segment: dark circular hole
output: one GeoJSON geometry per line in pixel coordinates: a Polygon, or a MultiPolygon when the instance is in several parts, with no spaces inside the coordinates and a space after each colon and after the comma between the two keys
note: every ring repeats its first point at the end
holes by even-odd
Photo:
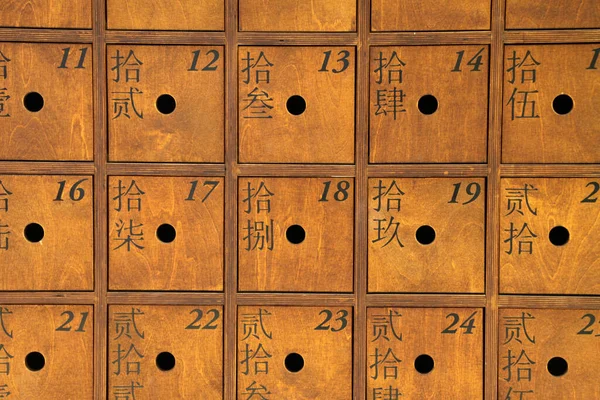
{"type": "Polygon", "coordinates": [[[43,239],[44,235],[44,231],[43,227],[39,224],[35,223],[30,223],[25,227],[24,231],[24,235],[27,240],[34,243],[40,242],[43,239]]]}
{"type": "Polygon", "coordinates": [[[168,224],[162,224],[157,228],[156,235],[158,239],[162,242],[166,243],[170,243],[174,241],[176,236],[176,231],[174,227],[172,225],[168,224]]]}
{"type": "Polygon", "coordinates": [[[561,376],[567,373],[568,369],[568,363],[564,358],[560,357],[554,357],[548,361],[547,366],[548,371],[551,375],[556,376],[561,376]]]}
{"type": "Polygon", "coordinates": [[[43,108],[44,104],[44,100],[41,94],[36,92],[30,92],[24,96],[23,102],[26,109],[31,112],[39,112],[43,108]]]}
{"type": "Polygon", "coordinates": [[[569,95],[561,94],[556,97],[553,101],[552,107],[557,114],[561,115],[565,115],[571,112],[573,108],[574,104],[572,99],[569,95]]]}
{"type": "Polygon", "coordinates": [[[174,111],[176,107],[176,103],[175,98],[168,94],[163,94],[158,97],[156,101],[156,107],[160,113],[165,114],[170,114],[174,111]]]}
{"type": "Polygon", "coordinates": [[[306,233],[303,227],[299,225],[291,225],[286,231],[286,237],[289,242],[293,244],[298,244],[302,243],[305,239],[306,235],[306,233]]]}
{"type": "Polygon", "coordinates": [[[562,226],[556,226],[550,230],[549,235],[549,239],[552,244],[556,246],[562,246],[566,244],[569,240],[570,236],[568,229],[562,226]]]}
{"type": "Polygon", "coordinates": [[[302,96],[297,95],[293,95],[288,99],[286,103],[286,107],[289,113],[293,115],[301,115],[306,109],[306,102],[302,96]]]}
{"type": "Polygon", "coordinates": [[[28,354],[27,354],[25,358],[25,364],[28,369],[32,371],[39,371],[44,368],[45,364],[45,359],[43,355],[41,353],[37,352],[32,352],[28,354]]]}
{"type": "Polygon", "coordinates": [[[419,355],[415,360],[414,364],[415,368],[418,372],[422,374],[426,374],[432,371],[434,367],[434,361],[432,357],[426,354],[422,354],[424,355],[419,355]]]}
{"type": "Polygon", "coordinates": [[[418,108],[421,113],[426,115],[430,115],[436,112],[438,108],[438,102],[435,96],[431,95],[424,95],[419,99],[418,104],[418,108]]]}
{"type": "Polygon", "coordinates": [[[291,353],[286,356],[284,363],[286,368],[289,372],[296,373],[303,369],[304,365],[304,360],[302,356],[300,354],[296,353],[291,353]]]}
{"type": "Polygon", "coordinates": [[[435,240],[436,236],[435,230],[430,226],[426,225],[419,227],[416,232],[416,239],[420,244],[427,245],[431,244],[435,240]]]}
{"type": "Polygon", "coordinates": [[[175,366],[175,357],[169,352],[162,352],[156,356],[156,364],[158,368],[162,371],[168,371],[172,370],[175,366]]]}

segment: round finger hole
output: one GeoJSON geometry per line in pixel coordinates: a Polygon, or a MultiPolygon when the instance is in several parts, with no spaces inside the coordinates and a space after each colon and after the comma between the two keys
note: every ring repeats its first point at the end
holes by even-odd
{"type": "Polygon", "coordinates": [[[552,244],[556,246],[562,246],[566,244],[569,240],[570,236],[568,229],[562,226],[556,226],[550,230],[549,235],[549,239],[552,244]]]}
{"type": "Polygon", "coordinates": [[[163,94],[158,97],[156,101],[156,107],[160,113],[165,114],[170,114],[175,110],[176,106],[176,102],[173,96],[172,96],[168,94],[163,94]]]}
{"type": "Polygon", "coordinates": [[[426,225],[419,227],[416,232],[416,239],[420,244],[427,245],[431,244],[435,240],[436,236],[435,230],[430,226],[426,225]]]}
{"type": "Polygon", "coordinates": [[[43,239],[44,235],[44,231],[43,227],[39,224],[35,223],[30,223],[25,227],[24,231],[24,235],[27,240],[33,243],[35,243],[39,242],[43,239]]]}
{"type": "Polygon", "coordinates": [[[176,231],[174,227],[172,225],[168,224],[162,224],[157,228],[156,235],[159,240],[164,243],[170,243],[174,241],[176,236],[176,231]]]}
{"type": "Polygon", "coordinates": [[[156,364],[158,368],[162,371],[168,371],[172,370],[175,366],[175,357],[169,352],[162,352],[156,356],[156,364]]]}
{"type": "Polygon", "coordinates": [[[298,244],[302,243],[305,239],[306,235],[306,233],[303,227],[299,225],[292,225],[286,229],[286,237],[289,242],[293,244],[298,244]]]}
{"type": "Polygon", "coordinates": [[[303,369],[304,365],[304,360],[302,356],[300,354],[296,353],[291,353],[286,356],[286,357],[284,361],[286,369],[290,372],[295,373],[296,373],[303,369]]]}
{"type": "Polygon", "coordinates": [[[28,354],[27,354],[25,358],[25,364],[27,368],[31,371],[39,371],[44,368],[45,364],[45,359],[43,355],[41,353],[37,352],[32,352],[28,354]]]}
{"type": "Polygon", "coordinates": [[[305,112],[306,108],[306,103],[305,99],[301,96],[297,95],[293,95],[288,99],[286,103],[286,107],[289,113],[293,115],[300,115],[305,112]]]}
{"type": "Polygon", "coordinates": [[[548,371],[551,375],[556,376],[561,376],[565,374],[568,370],[568,363],[564,358],[560,357],[554,357],[548,361],[547,366],[548,371]]]}
{"type": "Polygon", "coordinates": [[[438,102],[435,96],[431,95],[424,95],[419,99],[418,104],[418,108],[421,113],[426,115],[430,115],[436,112],[438,108],[438,102]]]}
{"type": "Polygon", "coordinates": [[[44,100],[41,94],[37,92],[30,92],[24,96],[23,102],[26,109],[31,112],[39,112],[43,108],[44,104],[44,100]]]}
{"type": "Polygon", "coordinates": [[[418,356],[415,360],[414,364],[416,371],[422,374],[426,374],[432,371],[434,367],[434,361],[432,357],[426,354],[425,354],[418,356]]]}
{"type": "Polygon", "coordinates": [[[571,112],[573,108],[574,104],[572,99],[569,95],[561,94],[556,97],[553,101],[552,107],[555,112],[560,115],[565,115],[571,112]]]}

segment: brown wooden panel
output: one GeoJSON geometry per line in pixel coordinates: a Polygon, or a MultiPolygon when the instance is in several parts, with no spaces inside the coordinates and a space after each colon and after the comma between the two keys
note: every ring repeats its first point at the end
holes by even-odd
{"type": "Polygon", "coordinates": [[[190,290],[217,291],[223,289],[223,198],[223,178],[181,177],[109,177],[109,281],[111,290],[190,290]]]}
{"type": "Polygon", "coordinates": [[[504,107],[502,146],[502,160],[506,163],[595,163],[600,162],[600,148],[597,144],[597,139],[600,134],[600,115],[597,111],[600,107],[600,98],[595,95],[600,89],[600,63],[598,59],[600,44],[538,45],[505,46],[504,107]],[[571,112],[561,114],[569,110],[566,97],[557,97],[565,95],[571,97],[571,112]],[[560,107],[554,108],[555,100],[560,107]]]}
{"type": "Polygon", "coordinates": [[[489,30],[491,17],[491,0],[372,0],[371,17],[372,31],[435,31],[458,30],[489,30]]]}
{"type": "Polygon", "coordinates": [[[0,179],[0,266],[0,290],[93,290],[93,193],[92,176],[60,176],[2,175],[0,179]]]}
{"type": "Polygon", "coordinates": [[[237,392],[240,399],[258,398],[262,397],[277,399],[319,399],[344,400],[352,398],[352,376],[353,354],[352,347],[353,328],[352,307],[252,307],[238,307],[238,325],[237,392]]]}
{"type": "Polygon", "coordinates": [[[370,54],[370,162],[375,163],[471,162],[476,163],[486,162],[488,115],[488,74],[489,68],[488,47],[483,45],[469,46],[430,46],[372,47],[370,54]]]}
{"type": "Polygon", "coordinates": [[[506,0],[506,29],[558,29],[581,28],[600,28],[600,3],[596,0],[582,0],[554,1],[550,2],[545,0],[506,0]]]}
{"type": "Polygon", "coordinates": [[[93,159],[93,143],[92,46],[85,44],[52,44],[0,43],[0,132],[0,160],[48,160],[89,161],[93,159]]]}
{"type": "Polygon", "coordinates": [[[485,252],[485,180],[481,178],[455,179],[449,178],[422,178],[418,179],[404,178],[370,178],[369,182],[368,273],[368,287],[370,292],[475,292],[480,293],[484,292],[485,252]]]}
{"type": "Polygon", "coordinates": [[[91,0],[61,0],[57,1],[47,0],[30,0],[26,1],[18,0],[5,0],[0,3],[0,27],[7,27],[40,28],[67,28],[92,29],[92,4],[91,0]]]}
{"type": "Polygon", "coordinates": [[[500,289],[502,293],[587,294],[600,294],[600,286],[600,209],[598,202],[600,183],[599,179],[578,178],[545,179],[539,178],[511,178],[502,180],[501,189],[502,193],[500,215],[501,243],[500,264],[500,289]]]}
{"type": "Polygon", "coordinates": [[[354,142],[355,50],[351,47],[239,47],[239,161],[245,163],[352,163],[354,159],[354,142]],[[302,98],[306,109],[302,109],[302,98]]]}
{"type": "Polygon", "coordinates": [[[498,375],[499,398],[559,399],[593,399],[600,398],[600,387],[597,380],[598,374],[597,361],[600,356],[600,312],[596,310],[552,310],[530,309],[500,309],[499,340],[500,348],[498,364],[498,375]]]}
{"type": "Polygon", "coordinates": [[[239,25],[241,31],[319,31],[323,32],[334,31],[356,31],[356,0],[320,0],[308,2],[303,0],[239,0],[239,25]]]}
{"type": "Polygon", "coordinates": [[[110,161],[207,162],[224,162],[224,50],[223,46],[108,46],[109,146],[110,161]],[[170,96],[175,105],[170,103],[166,96],[170,96]]]}
{"type": "Polygon", "coordinates": [[[0,348],[0,398],[31,399],[93,399],[93,348],[93,306],[76,305],[1,305],[0,310],[0,319],[2,323],[0,330],[1,343],[0,348]]]}
{"type": "Polygon", "coordinates": [[[139,400],[162,399],[223,399],[223,319],[221,306],[201,306],[183,305],[171,306],[141,305],[129,306],[119,305],[109,307],[109,383],[109,398],[128,398],[139,400]]]}
{"type": "Polygon", "coordinates": [[[178,0],[176,4],[168,0],[107,0],[107,29],[158,30],[185,30],[224,31],[224,0],[178,0]]]}
{"type": "Polygon", "coordinates": [[[353,232],[354,210],[354,183],[352,178],[240,178],[238,200],[238,247],[239,291],[350,292],[353,287],[353,232]]]}
{"type": "Polygon", "coordinates": [[[441,398],[446,399],[483,399],[483,309],[467,308],[368,308],[367,316],[367,400],[408,398],[409,399],[441,398]]]}

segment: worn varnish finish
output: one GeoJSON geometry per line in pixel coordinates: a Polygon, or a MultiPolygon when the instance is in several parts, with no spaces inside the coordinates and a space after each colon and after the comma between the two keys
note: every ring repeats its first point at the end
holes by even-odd
{"type": "Polygon", "coordinates": [[[375,163],[481,163],[486,161],[488,117],[488,78],[489,66],[488,46],[434,46],[370,47],[370,103],[369,112],[370,162],[375,163]]]}
{"type": "Polygon", "coordinates": [[[334,292],[352,292],[353,262],[354,183],[352,178],[240,178],[238,185],[238,245],[239,291],[334,292]],[[248,192],[253,198],[248,199],[248,192]]]}
{"type": "Polygon", "coordinates": [[[567,1],[551,2],[544,0],[506,0],[506,29],[555,29],[600,28],[600,3],[595,0],[573,0],[567,1]]]}
{"type": "Polygon", "coordinates": [[[222,306],[211,306],[180,305],[174,306],[146,305],[112,305],[109,309],[108,327],[109,353],[109,398],[117,398],[127,387],[131,388],[133,376],[135,384],[142,386],[135,389],[135,397],[140,400],[161,399],[223,399],[223,327],[222,306]],[[170,362],[168,353],[173,357],[170,362]]]}
{"type": "Polygon", "coordinates": [[[222,46],[108,46],[109,160],[114,161],[183,162],[223,162],[224,156],[224,55],[222,46]],[[169,107],[169,103],[162,105],[161,100],[165,94],[174,98],[174,109],[169,107]],[[125,109],[123,99],[134,97],[135,109],[130,103],[125,109]],[[128,93],[132,87],[135,92],[132,97],[128,93]],[[135,57],[128,57],[132,50],[135,57]]]}
{"type": "Polygon", "coordinates": [[[354,163],[354,152],[355,109],[354,104],[355,82],[355,49],[351,47],[240,47],[238,63],[239,73],[239,162],[244,163],[354,163]],[[301,96],[305,103],[305,111],[298,115],[291,114],[286,105],[292,96],[301,96]],[[247,70],[248,64],[256,66],[247,70]],[[249,53],[252,61],[247,61],[249,53]],[[261,52],[266,58],[260,58],[261,52]]]}
{"type": "Polygon", "coordinates": [[[322,1],[287,0],[239,0],[239,27],[241,31],[292,31],[337,32],[356,31],[356,0],[322,1]]]}
{"type": "Polygon", "coordinates": [[[237,333],[237,388],[238,398],[247,398],[253,387],[258,389],[255,393],[270,392],[271,398],[290,399],[298,399],[325,398],[339,400],[352,398],[353,332],[352,307],[286,307],[264,306],[246,306],[238,308],[237,333]],[[300,355],[304,364],[301,369],[298,361],[300,355]]]}
{"type": "MultiPolygon", "coordinates": [[[[2,100],[4,104],[0,126],[0,160],[18,160],[89,161],[93,160],[92,57],[92,46],[88,44],[65,44],[0,43],[0,92],[2,97],[10,97],[2,100]],[[25,108],[25,96],[34,91],[43,97],[43,107],[30,111],[25,108]],[[66,48],[70,49],[65,60],[66,48]]],[[[37,107],[37,101],[32,104],[37,107]]]]}
{"type": "Polygon", "coordinates": [[[129,177],[109,177],[109,281],[111,290],[164,290],[217,291],[223,289],[223,198],[224,186],[222,178],[190,177],[129,177]]]}
{"type": "Polygon", "coordinates": [[[18,0],[8,0],[0,2],[0,27],[44,28],[92,29],[92,0],[63,0],[59,1],[45,0],[30,0],[26,1],[18,0]]]}
{"type": "Polygon", "coordinates": [[[502,180],[500,219],[501,224],[500,287],[502,293],[544,294],[600,294],[600,249],[597,244],[600,237],[600,208],[597,202],[600,180],[596,178],[557,178],[553,179],[531,178],[508,178],[502,180]]]}

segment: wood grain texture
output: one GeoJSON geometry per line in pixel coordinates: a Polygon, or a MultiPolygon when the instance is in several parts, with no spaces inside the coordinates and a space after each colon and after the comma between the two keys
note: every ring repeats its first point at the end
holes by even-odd
{"type": "Polygon", "coordinates": [[[222,46],[108,46],[109,161],[160,162],[224,162],[224,55],[222,46]],[[164,94],[173,96],[176,108],[170,113],[165,115],[156,101],[164,94]],[[121,107],[124,103],[118,99],[134,98],[135,111],[130,101],[127,108],[121,107]],[[133,87],[134,95],[130,96],[123,92],[129,92],[133,87]],[[132,50],[135,56],[128,58],[132,50]],[[193,52],[199,52],[196,60],[193,52]]]}
{"type": "Polygon", "coordinates": [[[239,47],[239,162],[247,163],[354,163],[354,151],[355,112],[354,108],[355,76],[355,50],[351,47],[239,47]],[[301,96],[305,99],[306,109],[301,115],[292,115],[285,107],[291,96],[301,96]],[[332,52],[325,72],[319,72],[323,67],[327,51],[332,52]],[[252,57],[251,65],[258,65],[246,71],[248,54],[252,57]],[[264,67],[267,63],[264,59],[260,59],[261,51],[272,66],[264,67]],[[339,61],[346,55],[345,61],[339,61]]]}
{"type": "Polygon", "coordinates": [[[600,28],[600,3],[594,0],[565,0],[550,2],[543,0],[506,0],[506,29],[564,29],[587,28],[600,28]]]}
{"type": "Polygon", "coordinates": [[[418,399],[481,399],[483,395],[483,310],[474,308],[367,308],[367,399],[372,400],[394,396],[396,390],[403,395],[397,398],[418,399]],[[433,368],[428,373],[418,372],[423,365],[418,357],[428,354],[433,360],[433,368]],[[451,326],[455,319],[450,313],[456,314],[460,322],[451,326]],[[472,321],[473,329],[467,328],[472,321]],[[455,330],[455,333],[441,333],[455,330]],[[466,328],[461,328],[459,324],[464,324],[466,328]]]}
{"type": "Polygon", "coordinates": [[[597,244],[600,233],[600,209],[596,202],[581,202],[586,198],[590,200],[597,198],[597,194],[592,195],[594,188],[590,182],[599,182],[599,179],[573,178],[510,178],[502,179],[501,187],[500,214],[501,251],[500,256],[500,293],[524,294],[600,294],[600,250],[597,244]],[[550,234],[555,227],[565,227],[568,231],[568,241],[562,245],[555,245],[550,240],[550,234]],[[527,203],[524,189],[527,184],[527,203]]]}
{"type": "Polygon", "coordinates": [[[2,357],[0,365],[3,375],[0,379],[0,385],[8,385],[0,390],[2,397],[24,399],[44,399],[89,400],[93,399],[93,387],[94,383],[93,372],[93,307],[80,305],[24,305],[4,304],[0,307],[4,329],[0,329],[2,340],[2,357]],[[32,352],[42,353],[45,363],[41,369],[33,371],[28,368],[43,365],[31,362],[27,363],[26,358],[32,352]],[[72,314],[72,321],[65,324],[72,314]]]}
{"type": "Polygon", "coordinates": [[[182,177],[109,177],[109,282],[111,290],[169,290],[218,291],[223,289],[223,198],[224,186],[222,178],[182,177]],[[170,242],[164,242],[158,229],[164,224],[169,224],[175,231],[175,238],[170,242]],[[192,200],[187,200],[191,195],[193,181],[197,181],[192,200]],[[123,195],[119,204],[119,193],[123,195]],[[129,190],[133,181],[136,185],[129,190]]]}
{"type": "Polygon", "coordinates": [[[123,388],[131,387],[133,382],[142,386],[135,389],[135,398],[140,400],[161,399],[223,399],[223,319],[221,306],[204,306],[186,305],[168,306],[146,305],[111,305],[109,309],[109,398],[116,398],[125,393],[132,393],[123,388]],[[167,370],[158,355],[164,352],[170,353],[175,361],[172,369],[167,370]]]}
{"type": "Polygon", "coordinates": [[[240,291],[315,292],[351,292],[353,285],[353,246],[354,184],[352,178],[240,178],[238,189],[238,282],[240,291]],[[299,243],[292,243],[287,236],[297,224],[305,231],[305,238],[299,243]],[[325,188],[325,182],[331,182],[326,201],[321,201],[325,188]],[[338,185],[347,186],[347,198],[343,201],[344,193],[338,191],[338,185]],[[252,197],[248,203],[243,201],[248,198],[249,186],[252,197]],[[270,212],[266,211],[267,201],[270,201],[270,212]],[[265,188],[274,195],[269,195],[265,188]]]}
{"type": "Polygon", "coordinates": [[[239,0],[239,25],[240,31],[302,31],[325,32],[341,32],[356,31],[356,0],[340,0],[336,1],[322,0],[305,1],[301,0],[239,0]]]}
{"type": "Polygon", "coordinates": [[[508,163],[600,163],[600,150],[597,139],[600,132],[600,114],[595,111],[600,107],[600,99],[594,94],[600,89],[600,64],[594,69],[590,69],[598,44],[571,44],[567,45],[533,45],[505,46],[503,134],[502,161],[508,163]],[[553,108],[553,103],[556,97],[565,94],[570,96],[573,103],[572,111],[560,116],[553,108]]]}
{"type": "Polygon", "coordinates": [[[237,388],[238,398],[248,399],[256,387],[254,398],[269,391],[269,398],[292,399],[308,399],[325,398],[335,400],[344,400],[352,398],[352,371],[353,357],[352,344],[353,332],[352,307],[275,307],[245,306],[238,308],[237,343],[238,348],[237,377],[237,388]],[[302,356],[304,363],[303,368],[297,372],[291,372],[286,368],[285,360],[291,352],[302,356]],[[327,316],[324,310],[329,310],[332,314],[330,321],[323,325],[327,316]],[[314,330],[319,326],[330,326],[328,330],[314,330]],[[244,362],[248,355],[252,358],[244,362]]]}
{"type": "Polygon", "coordinates": [[[491,17],[491,0],[372,0],[371,11],[371,23],[372,31],[426,31],[469,30],[489,30],[491,17]]]}
{"type": "Polygon", "coordinates": [[[430,46],[372,47],[370,53],[370,105],[369,109],[370,131],[370,163],[442,163],[446,162],[461,163],[480,163],[486,161],[488,116],[488,79],[489,67],[488,46],[480,45],[470,46],[430,46]],[[437,108],[432,114],[424,114],[419,107],[421,97],[430,95],[437,99],[437,108]],[[459,68],[461,72],[450,72],[457,67],[459,52],[464,52],[459,68]],[[478,66],[466,64],[474,57],[482,63],[478,66]]]}
{"type": "Polygon", "coordinates": [[[504,398],[512,390],[512,396],[520,396],[519,391],[528,392],[522,395],[533,399],[559,399],[572,400],[588,398],[592,399],[600,397],[600,387],[595,379],[598,375],[597,360],[600,355],[600,326],[597,321],[600,316],[599,310],[500,309],[499,328],[500,350],[498,365],[499,398],[504,398]],[[568,363],[565,375],[555,376],[548,371],[555,370],[547,364],[553,357],[561,357],[568,363]],[[586,330],[592,334],[579,334],[591,319],[582,317],[586,314],[590,314],[595,317],[595,323],[586,330]]]}
{"type": "Polygon", "coordinates": [[[0,43],[0,51],[4,57],[0,56],[0,92],[4,103],[0,127],[0,159],[11,160],[91,161],[93,157],[92,49],[90,45],[66,44],[0,43]],[[38,92],[43,97],[43,108],[35,113],[25,108],[24,97],[31,92],[38,92]],[[59,68],[64,60],[65,48],[70,48],[66,68],[59,68]],[[82,51],[86,52],[81,68],[77,68],[81,59],[82,51]]]}
{"type": "Polygon", "coordinates": [[[385,178],[381,179],[371,178],[369,182],[368,292],[427,292],[484,293],[485,251],[485,180],[480,178],[459,179],[445,178],[385,178]],[[431,227],[434,231],[433,241],[428,244],[419,235],[421,227],[431,227]],[[474,194],[479,190],[479,196],[468,195],[467,190],[474,194]],[[456,203],[449,203],[455,197],[456,203]],[[460,185],[458,193],[455,186],[460,185]]]}
{"type": "Polygon", "coordinates": [[[179,0],[175,1],[163,0],[107,0],[107,29],[140,30],[179,30],[202,31],[224,31],[224,0],[179,0]]]}
{"type": "Polygon", "coordinates": [[[8,290],[94,290],[93,233],[93,203],[92,176],[36,175],[1,175],[0,180],[0,233],[0,247],[9,248],[0,250],[0,273],[3,277],[0,281],[0,289],[8,290]],[[36,235],[26,237],[26,229],[31,224],[39,224],[43,230],[42,238],[36,235]],[[57,201],[61,181],[65,181],[65,187],[62,194],[62,201],[57,201]],[[70,195],[75,186],[73,199],[81,199],[74,201],[70,195]]]}
{"type": "Polygon", "coordinates": [[[30,0],[26,1],[16,0],[8,0],[0,2],[0,27],[44,28],[81,29],[92,29],[92,0],[61,0],[57,1],[49,0],[30,0]]]}

